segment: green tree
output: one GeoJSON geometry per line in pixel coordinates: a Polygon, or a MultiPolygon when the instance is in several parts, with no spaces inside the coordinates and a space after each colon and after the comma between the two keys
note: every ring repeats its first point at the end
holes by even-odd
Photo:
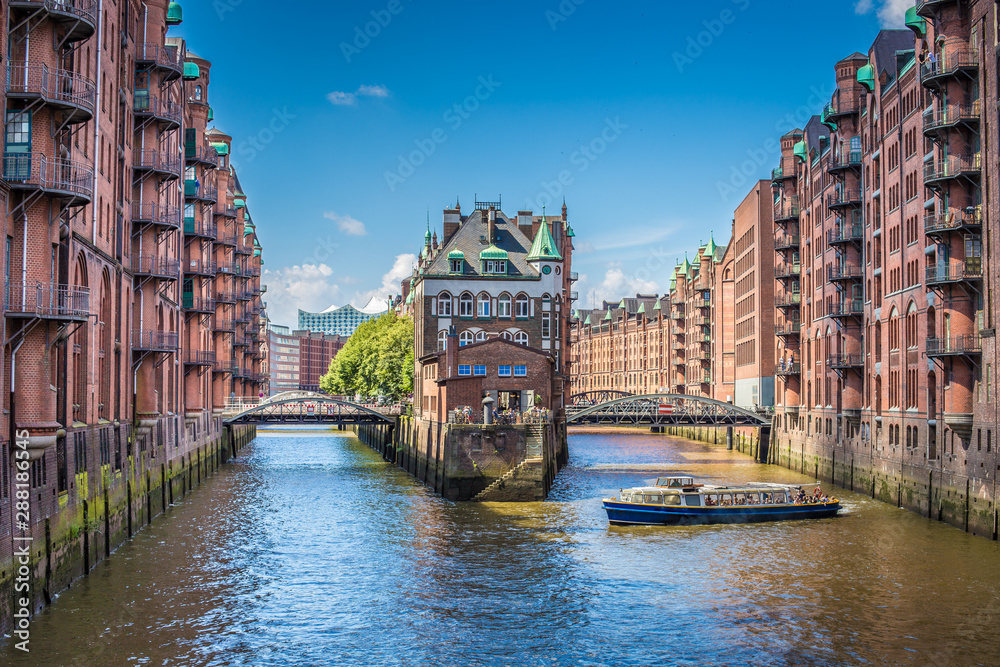
{"type": "Polygon", "coordinates": [[[377,319],[368,321],[359,326],[340,352],[331,361],[328,371],[320,381],[320,389],[330,394],[368,397],[385,396],[397,402],[413,391],[414,339],[413,321],[409,318],[400,318],[391,312],[377,319]]]}

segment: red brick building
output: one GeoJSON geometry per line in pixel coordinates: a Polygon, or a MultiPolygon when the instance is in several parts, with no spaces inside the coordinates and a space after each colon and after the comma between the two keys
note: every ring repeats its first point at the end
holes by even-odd
{"type": "Polygon", "coordinates": [[[997,535],[994,476],[1000,468],[995,445],[997,422],[994,303],[997,265],[995,238],[997,146],[996,84],[996,3],[961,1],[920,2],[907,13],[907,30],[882,31],[866,54],[854,53],[835,64],[836,91],[822,115],[782,138],[782,162],[773,175],[774,215],[777,230],[778,410],[776,441],[782,462],[830,477],[981,534],[997,535]]]}
{"type": "MultiPolygon", "coordinates": [[[[34,554],[37,578],[49,592],[58,592],[178,494],[216,458],[224,441],[220,413],[229,394],[256,396],[267,366],[259,332],[263,316],[260,247],[236,176],[228,163],[230,137],[207,129],[213,114],[209,101],[210,63],[188,52],[184,41],[166,36],[184,18],[180,4],[165,0],[76,0],[71,3],[42,1],[2,2],[9,26],[1,32],[7,69],[4,165],[0,181],[6,249],[2,256],[4,349],[0,361],[3,395],[0,495],[0,543],[11,545],[11,443],[15,432],[27,431],[31,461],[31,525],[35,545],[50,545],[34,554]]],[[[0,572],[10,573],[10,551],[0,547],[0,572]]],[[[10,579],[2,579],[0,589],[8,600],[10,579]]],[[[0,611],[0,628],[9,619],[0,611]]]]}

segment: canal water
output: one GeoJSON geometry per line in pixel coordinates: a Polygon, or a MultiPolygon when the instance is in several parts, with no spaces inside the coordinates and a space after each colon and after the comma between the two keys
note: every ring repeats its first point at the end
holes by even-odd
{"type": "Polygon", "coordinates": [[[847,514],[836,519],[738,526],[678,527],[608,527],[599,499],[668,471],[719,481],[815,481],[713,446],[639,432],[591,431],[570,435],[572,462],[558,477],[549,502],[525,504],[455,504],[442,500],[349,435],[304,431],[266,431],[236,460],[173,507],[32,621],[30,656],[0,646],[0,663],[20,665],[529,665],[995,665],[1000,663],[1000,550],[995,543],[859,495],[842,493],[847,514]]]}

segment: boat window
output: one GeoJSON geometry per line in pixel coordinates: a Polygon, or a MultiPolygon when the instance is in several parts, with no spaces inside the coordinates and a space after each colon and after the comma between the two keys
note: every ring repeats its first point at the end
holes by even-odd
{"type": "Polygon", "coordinates": [[[747,503],[745,494],[737,494],[735,500],[735,504],[738,505],[744,505],[747,503]]]}
{"type": "Polygon", "coordinates": [[[720,502],[720,496],[717,494],[705,494],[705,506],[718,506],[720,502]]]}
{"type": "Polygon", "coordinates": [[[661,487],[669,486],[669,478],[663,477],[659,477],[656,482],[656,486],[661,487]]]}
{"type": "Polygon", "coordinates": [[[720,506],[731,506],[733,503],[733,499],[731,494],[719,494],[719,502],[720,506]]]}
{"type": "Polygon", "coordinates": [[[748,500],[748,504],[760,504],[760,493],[749,493],[747,496],[748,500]]]}
{"type": "Polygon", "coordinates": [[[676,494],[667,494],[664,498],[664,504],[668,505],[677,506],[681,504],[680,500],[680,496],[676,494]]]}
{"type": "Polygon", "coordinates": [[[702,504],[700,495],[696,494],[685,495],[685,505],[692,507],[700,507],[702,504]]]}
{"type": "Polygon", "coordinates": [[[774,502],[777,503],[783,503],[787,502],[786,498],[784,493],[775,493],[774,496],[774,502]]]}
{"type": "Polygon", "coordinates": [[[662,496],[658,494],[652,495],[647,494],[645,497],[645,502],[649,504],[662,504],[662,496]]]}

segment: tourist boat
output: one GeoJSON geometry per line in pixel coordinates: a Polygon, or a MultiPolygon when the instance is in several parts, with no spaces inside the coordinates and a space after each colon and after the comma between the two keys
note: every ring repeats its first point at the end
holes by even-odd
{"type": "Polygon", "coordinates": [[[811,494],[807,494],[800,485],[754,483],[738,486],[721,486],[698,484],[690,477],[660,477],[654,486],[622,489],[618,498],[604,498],[603,502],[610,524],[677,525],[754,522],[833,517],[842,509],[839,500],[825,497],[818,485],[811,494]]]}

